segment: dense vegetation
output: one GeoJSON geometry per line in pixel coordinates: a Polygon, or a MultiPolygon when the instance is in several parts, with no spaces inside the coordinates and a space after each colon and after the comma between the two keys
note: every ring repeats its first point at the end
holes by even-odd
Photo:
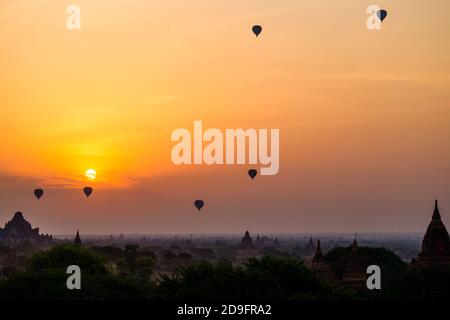
{"type": "Polygon", "coordinates": [[[354,293],[316,278],[311,272],[300,260],[293,258],[285,258],[265,256],[260,259],[250,258],[243,266],[233,267],[231,263],[225,261],[214,264],[205,262],[181,269],[172,277],[164,276],[158,287],[158,296],[162,298],[179,299],[207,299],[216,300],[239,299],[266,299],[281,300],[304,299],[348,299],[356,297],[354,293]]]}
{"type": "MultiPolygon", "coordinates": [[[[225,261],[212,263],[207,261],[193,263],[189,255],[178,253],[164,259],[189,262],[179,264],[176,273],[154,277],[155,256],[152,252],[141,250],[136,246],[129,245],[122,249],[113,247],[89,248],[71,245],[58,245],[46,251],[39,251],[32,254],[25,264],[24,269],[0,281],[0,299],[154,299],[171,300],[175,299],[204,300],[262,299],[281,300],[323,300],[357,299],[361,297],[357,293],[319,279],[308,269],[300,259],[286,256],[268,255],[258,259],[250,258],[243,265],[237,266],[225,261]],[[66,270],[68,265],[79,265],[82,271],[82,290],[68,290],[66,286],[67,277],[66,270]]],[[[382,290],[362,297],[370,299],[425,299],[450,298],[450,268],[418,269],[410,268],[391,252],[381,248],[367,248],[361,247],[359,253],[364,264],[378,264],[382,269],[382,290]]],[[[351,248],[335,248],[326,255],[326,259],[336,273],[342,275],[344,265],[351,248]]]]}
{"type": "MultiPolygon", "coordinates": [[[[389,291],[398,286],[398,283],[407,270],[408,265],[392,252],[384,248],[363,247],[359,247],[358,252],[359,256],[364,267],[365,268],[370,265],[378,265],[382,272],[382,291],[374,291],[370,293],[371,297],[381,296],[382,297],[389,291]]],[[[331,250],[327,253],[325,258],[327,262],[336,274],[339,279],[341,279],[344,271],[345,264],[351,252],[351,247],[339,247],[331,250]]]]}

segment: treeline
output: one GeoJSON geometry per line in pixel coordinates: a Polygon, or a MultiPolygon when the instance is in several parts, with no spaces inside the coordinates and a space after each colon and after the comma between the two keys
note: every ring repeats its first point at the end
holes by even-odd
{"type": "MultiPolygon", "coordinates": [[[[25,263],[24,270],[0,281],[0,299],[133,299],[188,300],[241,300],[245,299],[264,300],[332,300],[355,299],[450,299],[450,268],[418,269],[410,268],[391,252],[382,248],[360,248],[360,255],[365,264],[378,264],[382,269],[382,290],[367,292],[362,294],[344,288],[337,283],[330,283],[316,277],[301,259],[293,257],[276,257],[267,255],[261,258],[250,258],[242,265],[237,266],[227,261],[213,262],[192,262],[179,266],[174,274],[154,276],[155,257],[149,252],[141,252],[137,246],[128,246],[124,249],[104,248],[91,249],[73,245],[59,245],[48,250],[34,253],[25,263]],[[68,290],[66,284],[67,276],[66,272],[68,265],[79,265],[82,271],[81,290],[68,290]]],[[[342,272],[344,263],[350,252],[350,248],[335,248],[327,254],[326,259],[338,276],[342,272]]]]}

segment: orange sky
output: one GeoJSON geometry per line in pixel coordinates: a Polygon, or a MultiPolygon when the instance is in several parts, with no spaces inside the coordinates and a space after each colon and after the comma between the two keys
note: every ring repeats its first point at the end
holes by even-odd
{"type": "Polygon", "coordinates": [[[14,1],[0,0],[0,126],[3,134],[0,141],[0,225],[19,209],[45,232],[67,233],[79,227],[91,233],[132,232],[239,232],[246,229],[264,232],[371,231],[423,231],[430,217],[434,198],[440,198],[444,219],[450,224],[450,19],[450,3],[445,0],[349,1],[311,1],[140,0],[14,1]],[[259,177],[251,183],[246,175],[247,166],[177,167],[170,162],[171,132],[179,127],[192,130],[193,120],[202,120],[205,128],[280,128],[280,173],[276,176],[259,177]],[[366,7],[373,2],[389,11],[381,32],[366,29],[366,7]],[[73,3],[81,7],[81,31],[66,30],[66,7],[73,3]],[[86,183],[83,172],[94,167],[98,173],[94,194],[87,203],[79,191],[86,183]],[[204,216],[192,212],[192,200],[203,197],[207,205],[204,216]],[[38,204],[31,195],[36,184],[48,191],[38,204]],[[252,24],[262,24],[263,32],[257,39],[251,32],[252,24]]]}

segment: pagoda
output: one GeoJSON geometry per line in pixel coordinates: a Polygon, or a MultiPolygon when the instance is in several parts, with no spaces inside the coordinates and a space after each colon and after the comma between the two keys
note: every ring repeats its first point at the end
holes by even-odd
{"type": "Polygon", "coordinates": [[[426,267],[440,265],[450,265],[450,241],[448,232],[441,218],[437,200],[435,200],[435,206],[431,221],[428,226],[422,242],[422,250],[414,261],[414,266],[421,267],[426,267]]]}
{"type": "Polygon", "coordinates": [[[336,280],[335,274],[332,270],[330,266],[326,263],[324,255],[322,253],[321,247],[320,240],[317,240],[317,244],[316,249],[314,256],[311,261],[310,266],[310,268],[313,272],[318,278],[332,282],[336,280]]]}
{"type": "Polygon", "coordinates": [[[10,221],[6,223],[4,228],[0,228],[0,240],[4,241],[9,244],[17,244],[26,241],[28,241],[34,244],[47,244],[53,240],[52,236],[47,234],[39,234],[39,228],[33,228],[30,223],[24,218],[22,212],[16,212],[13,217],[10,221]]]}
{"type": "Polygon", "coordinates": [[[314,255],[316,249],[314,245],[312,237],[311,236],[308,243],[304,248],[304,255],[310,257],[314,255]]]}
{"type": "Polygon", "coordinates": [[[342,284],[346,287],[360,291],[366,289],[366,275],[364,266],[359,255],[357,241],[355,237],[352,244],[351,253],[346,263],[343,274],[342,284]]]}
{"type": "Polygon", "coordinates": [[[255,248],[253,242],[252,238],[250,236],[249,231],[246,231],[244,236],[241,240],[241,246],[240,244],[241,249],[253,249],[255,248]]]}
{"type": "Polygon", "coordinates": [[[259,234],[258,234],[255,240],[254,244],[256,248],[262,248],[264,246],[264,242],[259,236],[259,234]]]}
{"type": "Polygon", "coordinates": [[[74,244],[77,245],[81,246],[82,243],[81,240],[79,233],[79,232],[78,228],[77,231],[76,236],[74,240],[74,244]]]}

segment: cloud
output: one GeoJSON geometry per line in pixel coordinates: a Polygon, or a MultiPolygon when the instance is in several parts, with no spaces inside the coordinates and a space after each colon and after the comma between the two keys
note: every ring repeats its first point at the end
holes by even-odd
{"type": "Polygon", "coordinates": [[[40,179],[32,177],[27,176],[17,175],[7,173],[3,172],[5,173],[0,172],[0,185],[9,184],[34,184],[39,183],[40,179]]]}

